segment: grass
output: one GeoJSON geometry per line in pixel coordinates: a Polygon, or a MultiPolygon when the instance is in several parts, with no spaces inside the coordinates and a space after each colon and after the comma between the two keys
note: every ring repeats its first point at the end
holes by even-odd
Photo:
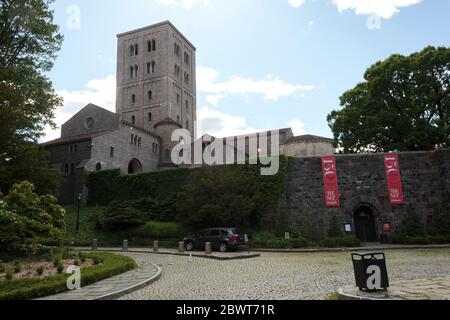
{"type": "MultiPolygon", "coordinates": [[[[40,279],[36,278],[32,279],[20,279],[4,280],[0,282],[0,300],[20,300],[31,299],[46,296],[63,292],[68,290],[66,284],[67,278],[71,275],[65,274],[51,276],[40,279]]],[[[101,261],[97,265],[86,267],[81,269],[81,284],[84,286],[98,281],[124,272],[135,268],[136,264],[132,258],[107,252],[99,252],[95,253],[89,253],[85,256],[91,259],[101,261]]]]}
{"type": "Polygon", "coordinates": [[[90,246],[93,239],[97,239],[100,246],[108,245],[115,246],[121,245],[123,240],[127,238],[126,232],[107,232],[99,230],[95,228],[95,216],[105,210],[105,207],[81,207],[80,210],[79,231],[76,233],[77,207],[75,206],[65,206],[66,214],[66,226],[65,243],[70,245],[79,246],[90,246]]]}
{"type": "Polygon", "coordinates": [[[339,293],[337,292],[335,292],[327,296],[325,300],[339,300],[339,293]]]}

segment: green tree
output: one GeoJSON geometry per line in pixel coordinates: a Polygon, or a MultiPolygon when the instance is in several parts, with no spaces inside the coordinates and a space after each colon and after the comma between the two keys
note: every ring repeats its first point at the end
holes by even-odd
{"type": "MultiPolygon", "coordinates": [[[[41,160],[46,155],[35,147],[38,140],[42,135],[47,125],[54,126],[53,120],[55,108],[61,105],[61,99],[56,95],[51,82],[45,74],[51,70],[57,53],[60,49],[63,38],[58,32],[58,26],[53,23],[53,13],[49,7],[53,0],[2,0],[0,4],[0,137],[0,170],[2,183],[9,187],[16,181],[4,179],[3,174],[7,171],[13,176],[21,172],[13,163],[19,159],[25,159],[31,152],[41,160]]],[[[42,161],[31,161],[26,172],[34,172],[29,180],[38,184],[41,178],[48,181],[49,166],[42,166],[42,161]]]]}
{"type": "Polygon", "coordinates": [[[440,47],[428,47],[421,51],[407,56],[395,54],[383,61],[376,63],[367,70],[364,76],[364,81],[342,95],[340,99],[341,110],[331,112],[328,116],[328,123],[333,132],[337,145],[342,148],[345,153],[362,152],[376,152],[422,150],[432,150],[436,147],[450,147],[450,48],[440,47]]]}
{"type": "Polygon", "coordinates": [[[65,226],[64,217],[65,213],[64,209],[57,204],[57,200],[54,196],[48,195],[40,196],[34,193],[34,186],[29,182],[25,181],[14,185],[6,196],[0,196],[0,252],[16,252],[33,253],[42,239],[61,239],[65,230],[65,226]]]}

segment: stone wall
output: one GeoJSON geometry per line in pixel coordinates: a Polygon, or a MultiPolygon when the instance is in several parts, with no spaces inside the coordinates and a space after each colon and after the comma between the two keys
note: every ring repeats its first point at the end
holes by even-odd
{"type": "Polygon", "coordinates": [[[313,224],[320,232],[325,234],[329,228],[331,216],[335,215],[343,229],[344,223],[350,223],[354,226],[354,214],[357,209],[364,206],[372,210],[375,220],[376,233],[378,237],[383,234],[383,223],[391,223],[393,232],[397,231],[405,214],[408,210],[413,210],[420,215],[424,225],[429,222],[436,209],[445,205],[448,211],[448,205],[444,203],[449,199],[450,181],[450,149],[436,152],[411,152],[398,154],[405,199],[405,206],[391,206],[389,201],[383,161],[383,154],[361,155],[336,155],[336,161],[339,187],[341,198],[341,208],[326,208],[324,196],[321,157],[308,157],[292,159],[292,164],[287,183],[287,195],[288,207],[294,223],[300,227],[313,224]]]}

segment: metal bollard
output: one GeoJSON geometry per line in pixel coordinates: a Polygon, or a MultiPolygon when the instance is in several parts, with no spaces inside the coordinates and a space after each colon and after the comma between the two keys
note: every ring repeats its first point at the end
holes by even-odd
{"type": "Polygon", "coordinates": [[[128,251],[128,240],[123,240],[123,246],[122,250],[124,251],[128,251]]]}
{"type": "Polygon", "coordinates": [[[154,241],[153,246],[153,250],[154,252],[158,252],[159,248],[159,241],[154,241]]]}
{"type": "Polygon", "coordinates": [[[212,254],[212,247],[210,242],[206,242],[205,247],[205,252],[207,255],[212,254]]]}
{"type": "Polygon", "coordinates": [[[180,241],[179,244],[178,251],[181,253],[185,251],[184,241],[180,241]]]}
{"type": "Polygon", "coordinates": [[[97,250],[98,246],[97,239],[93,239],[92,246],[92,250],[97,250]]]}

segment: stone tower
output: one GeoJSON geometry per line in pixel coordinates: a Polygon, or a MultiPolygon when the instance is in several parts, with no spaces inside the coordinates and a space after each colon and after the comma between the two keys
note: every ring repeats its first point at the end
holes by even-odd
{"type": "Polygon", "coordinates": [[[156,134],[161,137],[161,144],[158,148],[160,156],[160,167],[171,166],[170,156],[172,148],[176,143],[171,142],[171,135],[174,129],[183,128],[189,130],[195,140],[196,106],[196,49],[184,35],[169,21],[164,21],[150,26],[120,34],[118,36],[116,111],[124,121],[128,122],[132,125],[146,130],[156,134]]]}

